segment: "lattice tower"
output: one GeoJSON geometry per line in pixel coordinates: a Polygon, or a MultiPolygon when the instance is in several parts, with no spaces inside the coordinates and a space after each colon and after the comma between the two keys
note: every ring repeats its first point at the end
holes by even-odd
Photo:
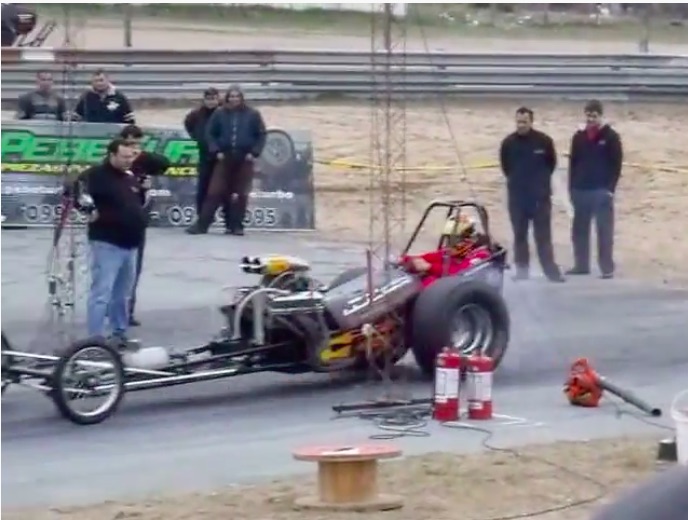
{"type": "Polygon", "coordinates": [[[373,4],[371,20],[371,72],[372,92],[370,122],[370,153],[369,192],[370,198],[369,247],[374,268],[381,268],[389,257],[398,253],[403,241],[408,236],[405,232],[406,222],[406,94],[405,89],[407,16],[395,16],[395,5],[405,8],[405,4],[373,4]]]}

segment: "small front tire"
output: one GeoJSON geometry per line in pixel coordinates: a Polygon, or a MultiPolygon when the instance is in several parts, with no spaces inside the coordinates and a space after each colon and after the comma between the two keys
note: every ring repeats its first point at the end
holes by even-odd
{"type": "Polygon", "coordinates": [[[58,410],[63,417],[78,425],[89,425],[101,423],[115,413],[121,402],[125,392],[124,383],[125,378],[124,367],[120,354],[102,338],[94,338],[77,342],[71,345],[57,361],[52,378],[52,388],[50,395],[58,410]],[[105,398],[102,404],[89,411],[81,411],[75,405],[82,397],[86,400],[103,396],[105,398]]]}

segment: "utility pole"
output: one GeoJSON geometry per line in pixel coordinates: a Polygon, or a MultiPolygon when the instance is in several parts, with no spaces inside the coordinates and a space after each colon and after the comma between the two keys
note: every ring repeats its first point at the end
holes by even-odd
{"type": "Polygon", "coordinates": [[[127,49],[132,47],[132,30],[133,8],[133,4],[127,2],[124,6],[124,15],[123,19],[124,25],[124,45],[127,49]]]}
{"type": "Polygon", "coordinates": [[[641,4],[642,14],[642,23],[641,38],[639,42],[639,52],[647,54],[650,49],[651,16],[652,12],[653,4],[641,4]]]}
{"type": "Polygon", "coordinates": [[[72,23],[71,8],[71,4],[64,4],[63,12],[64,18],[63,24],[64,26],[64,30],[63,47],[67,48],[71,47],[72,43],[72,23]]]}

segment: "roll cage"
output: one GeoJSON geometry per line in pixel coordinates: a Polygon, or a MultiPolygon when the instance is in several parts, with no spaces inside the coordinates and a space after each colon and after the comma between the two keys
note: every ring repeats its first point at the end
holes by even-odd
{"type": "MultiPolygon", "coordinates": [[[[443,210],[446,212],[445,221],[451,218],[455,218],[456,224],[454,232],[450,238],[450,243],[457,238],[458,218],[464,210],[469,209],[477,216],[477,221],[478,231],[484,238],[485,244],[492,249],[494,245],[490,231],[489,224],[489,216],[487,210],[483,205],[470,201],[455,200],[443,201],[438,200],[432,202],[428,205],[402,253],[402,255],[408,255],[427,221],[432,213],[443,210]]],[[[439,249],[443,247],[443,237],[440,235],[437,247],[439,249]]]]}

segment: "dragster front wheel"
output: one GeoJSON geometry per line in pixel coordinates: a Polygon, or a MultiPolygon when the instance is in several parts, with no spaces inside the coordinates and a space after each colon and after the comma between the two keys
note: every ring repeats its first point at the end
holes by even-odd
{"type": "Polygon", "coordinates": [[[125,379],[123,362],[119,353],[101,338],[93,338],[73,343],[57,361],[53,374],[51,396],[60,414],[75,424],[90,425],[99,423],[107,419],[117,410],[125,392],[124,383],[125,379]]]}

